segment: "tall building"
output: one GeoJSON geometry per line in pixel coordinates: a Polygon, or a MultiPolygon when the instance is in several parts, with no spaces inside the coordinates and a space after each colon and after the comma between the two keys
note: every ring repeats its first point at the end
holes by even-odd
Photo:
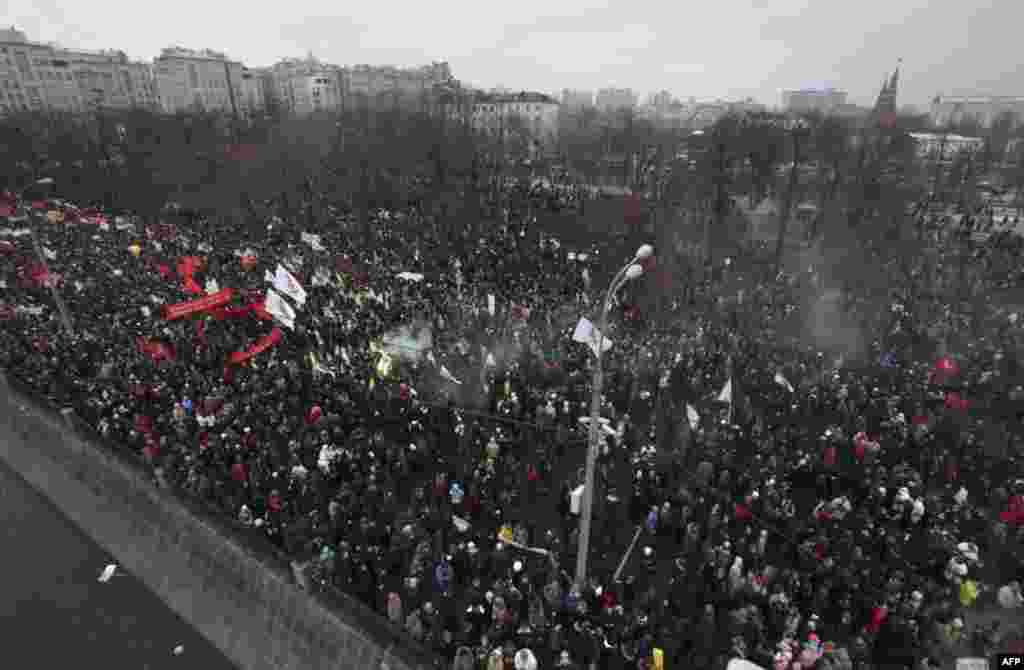
{"type": "Polygon", "coordinates": [[[847,92],[834,89],[803,89],[784,91],[782,95],[782,105],[785,111],[798,114],[803,113],[816,112],[824,114],[830,114],[847,104],[847,92]]]}
{"type": "Polygon", "coordinates": [[[269,70],[256,68],[243,68],[241,89],[237,102],[240,111],[248,115],[252,115],[265,109],[268,95],[267,81],[270,75],[269,70]]]}
{"type": "Polygon", "coordinates": [[[598,91],[596,98],[596,106],[603,111],[608,111],[620,109],[632,109],[636,107],[637,103],[637,96],[630,88],[606,88],[598,91]]]}
{"type": "Polygon", "coordinates": [[[321,63],[310,54],[306,59],[286,59],[269,68],[267,80],[270,82],[269,95],[279,103],[285,112],[298,115],[307,115],[315,112],[336,110],[342,108],[343,100],[341,69],[336,66],[321,63]]]}
{"type": "Polygon", "coordinates": [[[163,48],[161,55],[155,59],[154,73],[162,109],[169,113],[198,110],[232,112],[243,87],[243,65],[239,62],[231,61],[222,53],[209,50],[192,50],[179,47],[163,48]]]}
{"type": "Polygon", "coordinates": [[[562,94],[562,105],[565,110],[577,110],[594,106],[594,95],[592,91],[563,89],[562,94]]]}
{"type": "Polygon", "coordinates": [[[933,125],[940,126],[970,120],[975,121],[986,127],[1005,114],[1012,116],[1017,124],[1024,123],[1024,97],[1004,96],[940,96],[932,100],[930,114],[933,125]]]}
{"type": "Polygon", "coordinates": [[[68,62],[58,60],[53,46],[29,41],[24,33],[12,27],[8,29],[0,29],[0,114],[17,112],[40,111],[49,109],[80,111],[86,109],[86,101],[80,90],[68,62]]]}
{"type": "Polygon", "coordinates": [[[532,139],[542,144],[554,141],[558,131],[559,102],[549,96],[534,92],[520,92],[511,94],[500,93],[477,93],[474,98],[472,110],[472,125],[477,131],[490,136],[507,135],[518,130],[526,130],[532,139]]]}
{"type": "Polygon", "coordinates": [[[899,65],[887,81],[883,81],[883,85],[875,104],[874,111],[874,115],[879,126],[884,127],[891,127],[896,123],[899,73],[899,65]]]}
{"type": "Polygon", "coordinates": [[[157,108],[158,100],[150,66],[144,63],[130,61],[124,53],[116,50],[96,51],[65,49],[54,45],[29,42],[24,33],[13,28],[0,30],[0,113],[18,111],[41,111],[46,110],[79,112],[102,107],[127,108],[132,107],[157,108]]]}
{"type": "Polygon", "coordinates": [[[416,68],[402,68],[391,66],[356,65],[341,69],[342,95],[357,99],[363,98],[372,99],[385,95],[405,99],[417,99],[437,88],[451,83],[453,79],[448,62],[438,62],[416,68]]]}
{"type": "Polygon", "coordinates": [[[159,109],[160,103],[151,66],[146,63],[130,61],[123,52],[114,50],[96,51],[61,49],[56,52],[57,62],[66,62],[86,103],[100,107],[113,108],[142,108],[154,110],[159,109]]]}

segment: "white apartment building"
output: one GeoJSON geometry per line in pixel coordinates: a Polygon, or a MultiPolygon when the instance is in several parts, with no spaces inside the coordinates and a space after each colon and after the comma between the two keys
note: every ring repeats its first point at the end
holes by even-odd
{"type": "Polygon", "coordinates": [[[989,126],[1001,116],[1008,113],[1014,116],[1017,124],[1024,123],[1024,97],[1004,96],[936,96],[931,105],[931,121],[936,126],[943,126],[950,123],[955,123],[970,119],[978,122],[983,126],[989,126]]]}
{"type": "Polygon", "coordinates": [[[243,89],[243,67],[241,63],[228,60],[224,54],[210,50],[193,50],[177,47],[165,48],[154,64],[154,73],[162,109],[169,113],[197,110],[232,112],[243,89]]]}
{"type": "Polygon", "coordinates": [[[499,136],[503,133],[509,134],[520,129],[526,129],[534,141],[544,144],[552,141],[557,137],[558,127],[559,103],[549,96],[534,92],[521,92],[508,94],[479,93],[475,96],[472,109],[472,125],[479,132],[492,136],[499,136]]]}
{"type": "Polygon", "coordinates": [[[240,113],[250,116],[265,109],[268,95],[267,79],[268,71],[264,69],[254,68],[243,68],[241,87],[237,99],[237,103],[240,113]]]}
{"type": "Polygon", "coordinates": [[[402,68],[391,66],[358,65],[342,68],[341,75],[343,94],[355,98],[366,98],[373,99],[379,96],[386,95],[402,98],[418,98],[440,86],[452,83],[453,79],[448,62],[436,62],[429,65],[416,68],[402,68]]]}
{"type": "Polygon", "coordinates": [[[270,84],[269,95],[279,102],[283,110],[289,114],[306,115],[316,112],[336,110],[342,108],[343,100],[341,69],[335,66],[322,63],[310,56],[305,59],[286,59],[269,68],[267,80],[270,84]]]}
{"type": "Polygon", "coordinates": [[[910,133],[911,138],[916,142],[917,153],[919,157],[934,160],[948,160],[962,153],[974,153],[982,149],[984,145],[984,139],[976,137],[967,137],[953,134],[945,135],[941,133],[910,133]]]}
{"type": "Polygon", "coordinates": [[[66,63],[57,61],[54,46],[27,41],[26,34],[12,27],[8,29],[0,29],[0,114],[58,109],[78,112],[86,108],[86,103],[71,70],[66,63]]]}
{"type": "Polygon", "coordinates": [[[801,113],[816,112],[824,114],[832,113],[847,104],[848,93],[844,91],[833,89],[805,89],[797,90],[782,91],[782,105],[785,111],[797,114],[801,113]]]}
{"type": "Polygon", "coordinates": [[[159,109],[159,99],[151,66],[145,63],[130,61],[123,52],[114,50],[96,51],[61,49],[56,52],[57,62],[67,63],[66,68],[70,69],[86,103],[97,107],[114,108],[138,108],[159,109]]]}
{"type": "Polygon", "coordinates": [[[0,113],[46,110],[80,112],[101,107],[128,108],[132,107],[155,108],[158,102],[150,66],[144,63],[130,61],[123,52],[113,50],[95,51],[65,49],[54,45],[29,42],[24,33],[12,27],[0,30],[0,113]]]}

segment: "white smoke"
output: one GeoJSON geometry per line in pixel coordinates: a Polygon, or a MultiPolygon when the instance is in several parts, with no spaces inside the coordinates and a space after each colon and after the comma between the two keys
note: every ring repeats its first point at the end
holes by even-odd
{"type": "Polygon", "coordinates": [[[433,346],[432,329],[426,323],[415,323],[401,326],[386,334],[382,338],[382,348],[389,353],[402,359],[418,362],[424,359],[433,346]]]}

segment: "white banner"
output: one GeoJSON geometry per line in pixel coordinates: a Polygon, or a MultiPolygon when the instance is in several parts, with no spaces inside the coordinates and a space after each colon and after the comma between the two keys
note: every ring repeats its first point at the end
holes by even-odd
{"type": "Polygon", "coordinates": [[[277,267],[273,282],[273,287],[277,290],[296,302],[299,308],[303,307],[307,298],[307,294],[305,290],[298,281],[283,265],[279,264],[277,267]]]}
{"type": "Polygon", "coordinates": [[[277,292],[272,289],[268,289],[265,304],[266,311],[274,317],[274,319],[289,329],[294,329],[296,314],[294,310],[277,292]]]}

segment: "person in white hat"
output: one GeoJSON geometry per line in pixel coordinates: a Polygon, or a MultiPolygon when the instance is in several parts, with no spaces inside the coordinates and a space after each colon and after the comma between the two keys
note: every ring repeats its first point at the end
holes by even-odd
{"type": "Polygon", "coordinates": [[[536,658],[531,650],[527,648],[522,648],[515,654],[514,661],[515,670],[538,670],[538,663],[536,658]]]}
{"type": "Polygon", "coordinates": [[[1024,597],[1021,592],[1021,585],[1019,581],[1015,580],[1003,586],[998,590],[997,599],[1001,607],[1005,609],[1017,609],[1024,605],[1024,597]]]}

